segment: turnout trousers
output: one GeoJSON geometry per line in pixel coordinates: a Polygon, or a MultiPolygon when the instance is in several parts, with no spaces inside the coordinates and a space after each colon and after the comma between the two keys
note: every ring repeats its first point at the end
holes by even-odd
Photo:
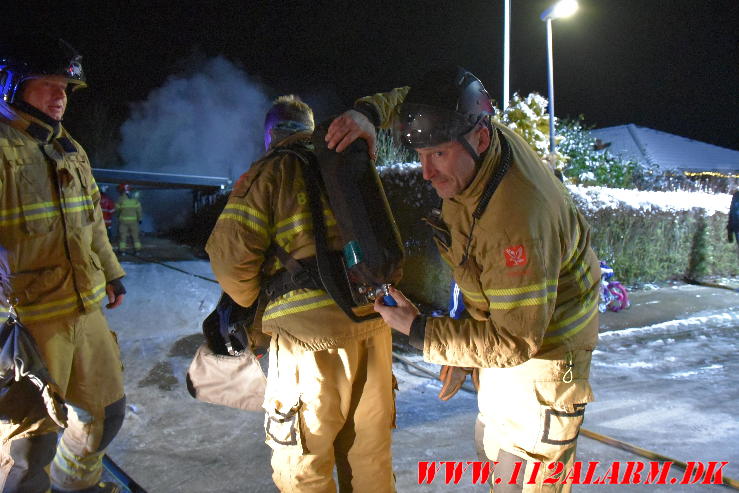
{"type": "Polygon", "coordinates": [[[38,322],[25,324],[38,346],[51,376],[57,384],[65,399],[69,413],[68,426],[58,439],[59,428],[48,416],[40,396],[32,386],[13,385],[10,390],[17,393],[10,406],[0,409],[0,490],[4,493],[39,493],[48,491],[51,482],[56,490],[67,491],[83,490],[98,483],[101,475],[104,450],[121,428],[125,411],[122,365],[116,336],[108,327],[107,321],[99,309],[67,319],[38,322]]]}
{"type": "Polygon", "coordinates": [[[561,484],[574,463],[577,438],[583,421],[586,404],[594,399],[588,380],[592,351],[574,350],[564,358],[532,359],[518,366],[509,368],[485,368],[480,370],[480,386],[478,395],[479,413],[475,431],[477,448],[481,459],[496,462],[491,479],[491,490],[496,493],[569,492],[572,484],[561,484]],[[495,484],[496,478],[500,478],[500,484],[495,484]]]}
{"type": "Polygon", "coordinates": [[[137,221],[125,221],[119,220],[119,247],[121,251],[127,249],[129,235],[132,239],[133,243],[133,248],[137,251],[141,249],[141,245],[139,231],[139,225],[137,221]]]}
{"type": "Polygon", "coordinates": [[[366,338],[344,342],[340,348],[307,351],[288,336],[276,334],[271,339],[268,379],[264,405],[266,442],[272,449],[273,481],[281,492],[326,493],[338,491],[332,472],[336,469],[339,492],[374,493],[395,493],[395,483],[392,468],[391,436],[395,418],[394,390],[396,386],[392,372],[391,334],[389,327],[366,338]]]}

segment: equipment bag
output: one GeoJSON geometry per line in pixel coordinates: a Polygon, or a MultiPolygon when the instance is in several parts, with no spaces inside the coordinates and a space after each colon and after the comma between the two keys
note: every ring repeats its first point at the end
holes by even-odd
{"type": "Polygon", "coordinates": [[[248,336],[248,329],[253,327],[260,316],[261,304],[261,296],[248,308],[241,307],[230,298],[227,294],[223,293],[215,309],[204,321],[202,327],[206,340],[198,349],[188,369],[186,380],[188,390],[191,396],[202,401],[250,411],[261,411],[266,383],[265,371],[267,360],[266,346],[260,345],[248,336]]]}

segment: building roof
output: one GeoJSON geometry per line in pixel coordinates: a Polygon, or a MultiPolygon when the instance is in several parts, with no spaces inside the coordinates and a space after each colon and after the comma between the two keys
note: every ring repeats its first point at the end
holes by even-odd
{"type": "Polygon", "coordinates": [[[658,166],[663,169],[673,169],[685,172],[718,172],[722,173],[733,172],[739,173],[739,151],[721,147],[656,130],[631,124],[622,125],[591,130],[591,134],[605,143],[610,143],[608,150],[611,154],[658,166]]]}
{"type": "Polygon", "coordinates": [[[140,187],[156,189],[185,189],[200,190],[208,192],[214,192],[230,188],[232,183],[230,179],[222,177],[216,177],[159,173],[141,171],[97,168],[93,168],[92,173],[98,183],[126,183],[140,187]]]}

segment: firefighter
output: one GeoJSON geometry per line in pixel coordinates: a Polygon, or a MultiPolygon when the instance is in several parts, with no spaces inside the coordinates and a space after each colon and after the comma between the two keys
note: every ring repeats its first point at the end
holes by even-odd
{"type": "Polygon", "coordinates": [[[69,93],[86,86],[80,55],[64,40],[34,35],[19,39],[0,39],[0,239],[0,245],[9,251],[11,304],[39,348],[50,375],[57,384],[69,410],[67,426],[57,444],[59,425],[40,409],[38,400],[26,396],[2,401],[11,405],[0,408],[0,489],[5,492],[85,491],[119,491],[115,485],[100,482],[104,450],[119,431],[124,418],[125,404],[121,358],[117,341],[100,309],[100,302],[107,297],[109,310],[122,304],[125,292],[121,279],[125,275],[109,243],[100,206],[100,194],[86,153],[61,124],[69,93]]]}
{"type": "MultiPolygon", "coordinates": [[[[283,96],[275,100],[265,119],[265,144],[269,150],[237,182],[206,246],[213,270],[225,292],[241,305],[250,306],[266,286],[272,294],[262,317],[262,330],[271,336],[267,387],[264,401],[266,442],[272,449],[273,479],[280,492],[336,492],[335,469],[339,491],[375,492],[384,493],[395,491],[391,452],[391,432],[394,425],[394,381],[391,370],[391,330],[379,317],[358,323],[352,322],[327,293],[313,275],[299,280],[286,271],[271,252],[271,245],[277,244],[307,269],[315,263],[316,250],[310,210],[299,157],[281,150],[286,148],[308,150],[314,125],[311,108],[294,96],[283,96]]],[[[329,247],[340,251],[341,243],[333,212],[324,204],[329,247]]],[[[372,314],[372,305],[355,308],[356,314],[372,314]]]]}
{"type": "Polygon", "coordinates": [[[132,187],[128,184],[118,184],[119,197],[116,206],[116,213],[118,222],[119,246],[119,251],[125,253],[127,249],[128,236],[132,238],[134,253],[139,254],[141,247],[139,226],[142,220],[142,209],[141,204],[137,197],[132,194],[132,187]]]}
{"type": "Polygon", "coordinates": [[[100,205],[104,221],[108,235],[109,239],[113,238],[112,237],[112,224],[113,216],[115,213],[116,208],[115,203],[107,194],[108,185],[102,185],[99,187],[101,196],[100,201],[100,205]]]}
{"type": "Polygon", "coordinates": [[[410,343],[423,351],[425,360],[447,366],[441,369],[446,384],[461,386],[460,366],[479,370],[478,398],[483,460],[499,461],[492,476],[507,484],[517,470],[518,486],[506,485],[505,491],[568,491],[571,486],[543,484],[543,479],[553,471],[543,466],[533,485],[527,483],[538,462],[561,462],[568,468],[574,463],[576,441],[587,403],[593,400],[589,379],[590,357],[597,342],[599,263],[589,244],[589,227],[561,183],[521,137],[492,119],[493,109],[487,92],[476,76],[455,66],[430,71],[413,85],[358,100],[354,108],[333,121],[326,138],[329,147],[341,150],[358,135],[374,141],[375,126],[394,126],[404,145],[418,152],[424,179],[430,182],[443,202],[427,219],[434,229],[434,239],[443,258],[451,265],[469,316],[458,320],[447,317],[427,318],[399,291],[390,289],[398,307],[385,306],[379,300],[374,307],[393,328],[410,336],[410,343]]]}
{"type": "Polygon", "coordinates": [[[728,214],[727,231],[727,237],[729,242],[735,241],[739,249],[739,188],[733,194],[728,214]]]}

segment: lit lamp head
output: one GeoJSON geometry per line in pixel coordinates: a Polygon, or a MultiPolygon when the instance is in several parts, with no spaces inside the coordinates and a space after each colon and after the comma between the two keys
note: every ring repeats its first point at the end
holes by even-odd
{"type": "Polygon", "coordinates": [[[569,17],[575,13],[579,6],[577,0],[561,0],[543,12],[540,17],[542,21],[552,20],[556,19],[569,17]]]}

